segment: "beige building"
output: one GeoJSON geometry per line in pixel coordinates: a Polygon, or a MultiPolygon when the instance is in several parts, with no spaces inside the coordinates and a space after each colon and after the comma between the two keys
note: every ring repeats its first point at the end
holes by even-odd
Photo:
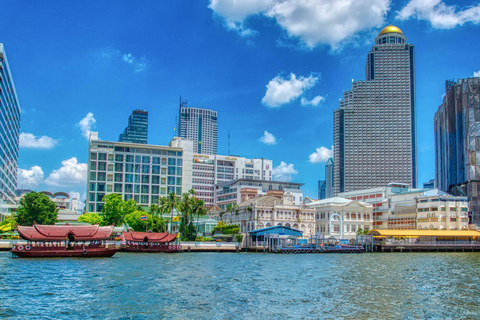
{"type": "Polygon", "coordinates": [[[315,210],[315,217],[316,233],[329,237],[334,237],[338,239],[355,239],[359,230],[371,230],[373,227],[373,206],[367,203],[338,197],[311,202],[307,206],[315,210]]]}
{"type": "Polygon", "coordinates": [[[267,227],[280,225],[290,227],[299,230],[303,232],[304,237],[309,237],[315,233],[315,209],[304,205],[294,204],[293,195],[289,192],[271,190],[267,192],[267,195],[252,199],[248,199],[239,203],[237,207],[230,211],[222,210],[218,210],[212,213],[212,217],[218,221],[222,221],[228,224],[236,224],[240,226],[241,232],[246,232],[267,227]]]}
{"type": "Polygon", "coordinates": [[[429,196],[418,199],[417,208],[417,229],[442,230],[467,230],[469,226],[468,210],[469,212],[468,202],[466,197],[458,197],[446,195],[440,196],[429,196]]]}

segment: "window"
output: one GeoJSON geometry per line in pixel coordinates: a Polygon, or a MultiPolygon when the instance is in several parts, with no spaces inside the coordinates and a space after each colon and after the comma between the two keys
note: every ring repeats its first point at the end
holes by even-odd
{"type": "Polygon", "coordinates": [[[181,195],[181,187],[177,187],[176,190],[176,195],[181,195]]]}
{"type": "Polygon", "coordinates": [[[107,180],[105,178],[106,176],[104,172],[99,172],[97,176],[97,180],[99,181],[103,181],[107,180]]]}
{"type": "Polygon", "coordinates": [[[133,182],[133,175],[131,174],[125,174],[125,182],[133,182]]]}
{"type": "Polygon", "coordinates": [[[152,173],[155,174],[159,174],[160,172],[160,167],[157,165],[153,165],[152,168],[152,173]]]}
{"type": "Polygon", "coordinates": [[[166,174],[166,168],[164,167],[162,168],[161,169],[161,174],[164,175],[166,174]]]}
{"type": "Polygon", "coordinates": [[[147,185],[142,185],[141,188],[141,193],[149,193],[149,186],[147,185]]]}
{"type": "Polygon", "coordinates": [[[151,196],[151,203],[158,203],[159,196],[151,196]]]}
{"type": "Polygon", "coordinates": [[[95,183],[90,183],[89,190],[91,191],[95,191],[95,183]]]}
{"type": "Polygon", "coordinates": [[[175,167],[168,167],[168,175],[175,175],[175,167]]]}
{"type": "Polygon", "coordinates": [[[92,152],[90,155],[90,157],[92,160],[96,160],[97,158],[97,153],[92,152]]]}
{"type": "Polygon", "coordinates": [[[152,184],[159,184],[159,176],[152,176],[152,184]]]}
{"type": "Polygon", "coordinates": [[[115,182],[122,182],[123,180],[123,174],[121,173],[115,173],[115,182]]]}
{"type": "Polygon", "coordinates": [[[140,193],[140,185],[134,185],[134,193],[140,193]]]}
{"type": "Polygon", "coordinates": [[[176,174],[180,176],[182,175],[182,168],[181,167],[177,167],[177,168],[176,172],[177,170],[176,174]]]}
{"type": "Polygon", "coordinates": [[[157,186],[152,186],[151,189],[151,193],[154,194],[159,194],[159,187],[157,186]]]}
{"type": "Polygon", "coordinates": [[[126,155],[126,162],[130,162],[133,163],[134,161],[134,156],[132,155],[126,155]]]}
{"type": "Polygon", "coordinates": [[[142,195],[141,198],[141,203],[143,204],[147,204],[148,202],[148,197],[149,199],[148,195],[142,195]]]}
{"type": "Polygon", "coordinates": [[[97,168],[96,163],[95,161],[91,161],[90,164],[91,171],[92,170],[96,170],[96,166],[97,168]]]}
{"type": "Polygon", "coordinates": [[[142,156],[142,163],[150,163],[150,157],[148,156],[142,156]]]}
{"type": "Polygon", "coordinates": [[[106,169],[106,162],[98,162],[98,170],[105,171],[106,169]]]}
{"type": "Polygon", "coordinates": [[[140,183],[140,175],[135,175],[134,178],[134,182],[136,183],[140,183]]]}
{"type": "Polygon", "coordinates": [[[135,164],[135,173],[140,173],[140,168],[141,168],[139,164],[135,164]]]}
{"type": "Polygon", "coordinates": [[[114,186],[114,192],[118,192],[121,193],[122,191],[122,184],[115,183],[114,186]]]}
{"type": "Polygon", "coordinates": [[[133,164],[126,164],[125,171],[128,172],[132,172],[134,171],[134,167],[133,164]]]}
{"type": "Polygon", "coordinates": [[[175,187],[169,186],[168,188],[167,186],[167,190],[168,194],[176,192],[175,191],[175,187]]]}
{"type": "Polygon", "coordinates": [[[168,158],[168,165],[173,165],[173,167],[176,163],[176,162],[175,158],[168,158]]]}
{"type": "Polygon", "coordinates": [[[166,165],[167,161],[167,159],[165,158],[160,159],[162,160],[161,163],[162,165],[166,165]]]}
{"type": "Polygon", "coordinates": [[[125,184],[125,192],[132,192],[133,188],[132,184],[125,184]]]}
{"type": "Polygon", "coordinates": [[[177,187],[178,185],[182,185],[182,178],[181,177],[177,177],[176,179],[176,183],[177,187]]]}
{"type": "Polygon", "coordinates": [[[141,156],[137,155],[136,157],[135,155],[135,163],[140,163],[141,161],[141,156]]]}
{"type": "Polygon", "coordinates": [[[99,153],[98,156],[99,156],[98,159],[101,160],[106,160],[106,153],[99,153]]]}
{"type": "Polygon", "coordinates": [[[116,154],[115,157],[115,161],[122,162],[124,157],[122,154],[116,154]]]}
{"type": "Polygon", "coordinates": [[[116,163],[115,166],[115,171],[118,172],[122,172],[123,170],[123,164],[121,163],[116,163]]]}
{"type": "Polygon", "coordinates": [[[182,159],[177,159],[177,166],[182,166],[182,159]]]}
{"type": "Polygon", "coordinates": [[[174,185],[175,183],[175,177],[168,177],[168,185],[174,185]]]}
{"type": "Polygon", "coordinates": [[[142,175],[142,183],[149,183],[149,175],[142,175]]]}
{"type": "Polygon", "coordinates": [[[150,166],[148,165],[142,165],[142,173],[150,173],[150,166]]]}
{"type": "Polygon", "coordinates": [[[158,157],[152,157],[152,163],[155,164],[159,164],[160,162],[160,158],[158,157]]]}
{"type": "Polygon", "coordinates": [[[101,192],[105,191],[105,183],[97,183],[97,191],[103,191],[101,192]]]}
{"type": "Polygon", "coordinates": [[[96,178],[96,173],[94,172],[90,172],[90,180],[95,180],[96,178]]]}

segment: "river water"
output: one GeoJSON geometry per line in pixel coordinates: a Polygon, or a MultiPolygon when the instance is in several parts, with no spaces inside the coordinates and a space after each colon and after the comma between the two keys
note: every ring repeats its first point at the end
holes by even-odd
{"type": "Polygon", "coordinates": [[[194,253],[164,254],[118,253],[113,258],[85,259],[12,259],[9,252],[0,252],[0,318],[25,319],[276,319],[480,319],[480,253],[380,253],[358,254],[313,254],[293,255],[242,253],[194,253]]]}

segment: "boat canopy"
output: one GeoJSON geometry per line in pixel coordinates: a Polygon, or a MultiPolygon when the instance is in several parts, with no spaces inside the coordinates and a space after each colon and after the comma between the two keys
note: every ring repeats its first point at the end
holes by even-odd
{"type": "Polygon", "coordinates": [[[177,237],[177,233],[171,234],[167,233],[163,233],[145,232],[129,231],[131,232],[123,232],[123,235],[126,241],[142,242],[163,243],[174,242],[177,237]]]}
{"type": "Polygon", "coordinates": [[[22,238],[31,241],[62,241],[66,240],[75,241],[94,241],[107,239],[113,231],[114,226],[106,226],[100,227],[99,225],[77,226],[69,225],[68,223],[64,225],[41,225],[35,224],[31,227],[25,226],[17,226],[17,230],[22,238]]]}

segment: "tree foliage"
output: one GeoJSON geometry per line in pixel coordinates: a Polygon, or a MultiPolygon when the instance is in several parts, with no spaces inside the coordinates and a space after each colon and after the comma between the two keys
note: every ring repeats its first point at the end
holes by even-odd
{"type": "Polygon", "coordinates": [[[58,210],[55,203],[45,194],[40,192],[36,192],[32,191],[24,196],[20,201],[20,205],[15,215],[15,219],[19,225],[27,226],[31,226],[35,223],[41,224],[50,225],[54,224],[57,220],[57,214],[58,210]]]}
{"type": "Polygon", "coordinates": [[[125,216],[125,220],[130,227],[135,231],[146,231],[146,230],[154,232],[165,232],[165,224],[158,215],[147,213],[144,211],[136,210],[136,211],[129,213],[125,216]],[[141,220],[141,217],[147,215],[147,220],[141,220]]]}
{"type": "Polygon", "coordinates": [[[79,222],[83,222],[88,223],[93,225],[96,224],[102,225],[104,224],[104,220],[102,216],[101,216],[97,213],[83,213],[78,219],[79,222]]]}
{"type": "Polygon", "coordinates": [[[125,216],[136,211],[143,211],[143,208],[137,204],[134,200],[131,199],[127,201],[123,200],[121,195],[117,194],[109,194],[102,199],[106,202],[102,209],[103,225],[109,225],[113,224],[116,226],[122,226],[125,222],[125,216]]]}

